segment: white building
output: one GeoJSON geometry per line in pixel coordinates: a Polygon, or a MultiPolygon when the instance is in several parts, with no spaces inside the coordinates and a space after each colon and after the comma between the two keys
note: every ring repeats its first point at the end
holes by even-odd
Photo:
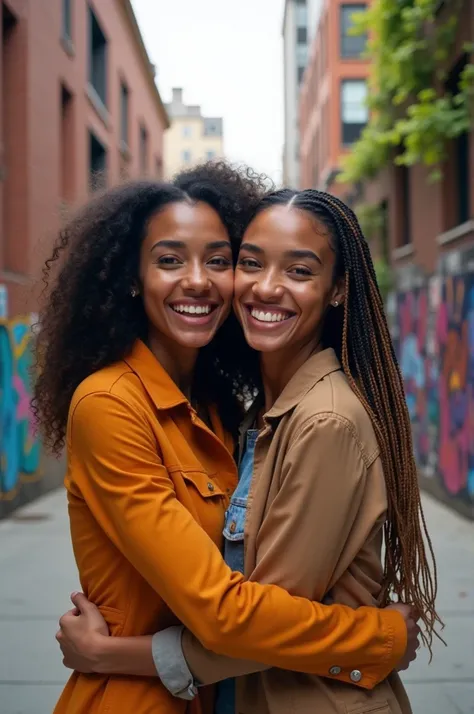
{"type": "Polygon", "coordinates": [[[299,165],[300,161],[299,130],[299,88],[307,63],[308,45],[307,0],[285,0],[285,7],[282,33],[284,46],[284,95],[285,131],[283,161],[283,182],[286,187],[299,188],[299,165]]]}

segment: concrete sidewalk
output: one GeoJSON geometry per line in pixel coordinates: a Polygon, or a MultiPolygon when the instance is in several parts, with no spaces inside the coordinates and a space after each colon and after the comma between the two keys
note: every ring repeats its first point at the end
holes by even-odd
{"type": "MultiPolygon", "coordinates": [[[[64,492],[60,489],[18,512],[15,517],[0,523],[0,714],[50,714],[68,674],[63,668],[54,636],[59,616],[69,607],[69,593],[79,586],[70,545],[64,492]]],[[[428,665],[426,654],[422,653],[405,678],[415,714],[474,714],[474,525],[465,521],[429,498],[425,498],[425,508],[437,555],[439,571],[439,610],[446,624],[444,636],[449,646],[436,645],[433,663],[428,665]]]]}

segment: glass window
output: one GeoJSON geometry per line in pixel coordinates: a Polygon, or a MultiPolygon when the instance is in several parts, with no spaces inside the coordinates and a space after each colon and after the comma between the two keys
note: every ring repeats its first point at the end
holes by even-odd
{"type": "Polygon", "coordinates": [[[89,182],[90,190],[93,191],[99,190],[105,187],[107,183],[107,151],[105,147],[92,132],[89,132],[89,182]]]}
{"type": "Polygon", "coordinates": [[[184,150],[182,153],[182,159],[183,163],[187,164],[191,162],[191,152],[188,150],[184,150]]]}
{"type": "Polygon", "coordinates": [[[297,43],[300,44],[306,45],[307,41],[307,28],[305,27],[298,27],[297,30],[297,43]]]}
{"type": "Polygon", "coordinates": [[[90,33],[89,46],[90,53],[89,58],[89,81],[103,104],[107,105],[107,41],[94,12],[89,7],[89,31],[90,33]]]}
{"type": "Polygon", "coordinates": [[[120,93],[120,121],[121,125],[120,134],[121,140],[124,144],[128,146],[129,140],[129,93],[128,88],[124,82],[121,82],[120,93]]]}
{"type": "Polygon", "coordinates": [[[188,138],[191,137],[192,133],[192,129],[190,125],[184,125],[182,128],[182,135],[184,138],[188,138]]]}
{"type": "Polygon", "coordinates": [[[64,39],[68,40],[72,40],[72,0],[62,0],[62,35],[64,39]]]}
{"type": "Polygon", "coordinates": [[[361,12],[367,9],[365,4],[346,4],[341,6],[340,22],[341,30],[341,56],[344,58],[359,58],[364,52],[366,47],[367,39],[367,35],[353,35],[349,32],[353,26],[353,15],[357,12],[361,12]]]}
{"type": "Polygon", "coordinates": [[[341,87],[341,108],[342,130],[342,141],[344,145],[349,145],[356,141],[359,137],[368,120],[367,93],[367,84],[366,80],[343,80],[341,87]]]}
{"type": "Polygon", "coordinates": [[[141,124],[140,131],[140,171],[143,176],[147,175],[148,171],[148,132],[145,126],[141,124]]]}

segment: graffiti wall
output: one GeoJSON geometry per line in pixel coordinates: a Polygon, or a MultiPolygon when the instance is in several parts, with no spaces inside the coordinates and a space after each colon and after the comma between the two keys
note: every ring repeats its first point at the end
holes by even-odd
{"type": "Polygon", "coordinates": [[[32,340],[31,321],[30,317],[10,319],[0,318],[0,500],[11,500],[16,496],[23,483],[41,478],[40,464],[41,448],[40,440],[34,429],[34,424],[30,406],[31,392],[32,340]]]}
{"type": "Polygon", "coordinates": [[[388,308],[395,346],[404,380],[408,407],[412,424],[415,455],[422,474],[441,490],[447,500],[455,500],[464,505],[466,512],[474,514],[474,273],[467,272],[455,275],[437,275],[391,296],[388,308]]]}

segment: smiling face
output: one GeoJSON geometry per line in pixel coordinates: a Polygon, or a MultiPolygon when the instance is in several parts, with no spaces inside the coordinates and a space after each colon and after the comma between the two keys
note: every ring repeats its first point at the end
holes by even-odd
{"type": "Polygon", "coordinates": [[[334,281],[335,253],[331,246],[329,232],[322,223],[306,211],[286,206],[274,206],[266,209],[256,216],[245,233],[236,270],[234,307],[249,346],[263,353],[313,351],[319,344],[325,314],[336,300],[340,305],[343,299],[342,281],[334,281]]]}
{"type": "Polygon", "coordinates": [[[172,348],[174,344],[186,348],[199,349],[210,342],[230,311],[233,291],[233,273],[231,245],[227,231],[216,211],[203,202],[192,204],[182,202],[170,204],[150,219],[146,236],[141,246],[140,259],[140,291],[150,326],[150,340],[172,348]]]}

